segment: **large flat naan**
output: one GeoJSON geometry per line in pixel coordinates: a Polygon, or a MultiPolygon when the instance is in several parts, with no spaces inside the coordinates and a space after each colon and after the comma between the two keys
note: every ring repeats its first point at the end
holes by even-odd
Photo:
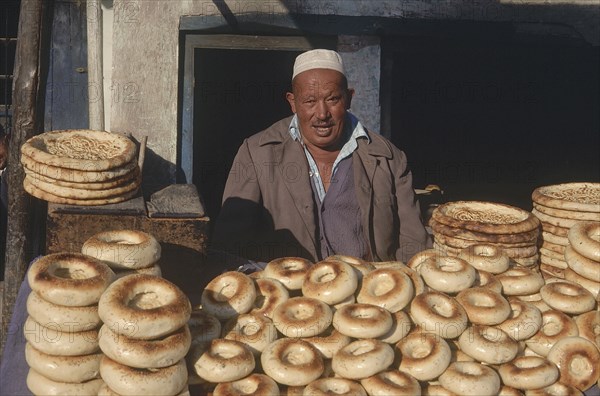
{"type": "Polygon", "coordinates": [[[503,234],[520,233],[532,231],[536,229],[540,226],[539,220],[529,212],[512,206],[498,203],[482,201],[455,201],[442,204],[433,210],[432,215],[433,220],[451,227],[464,229],[483,233],[496,234],[503,234]]]}
{"type": "Polygon", "coordinates": [[[33,137],[23,144],[21,148],[21,153],[42,164],[58,167],[86,171],[103,171],[124,166],[133,161],[136,155],[136,146],[131,140],[121,134],[103,131],[85,130],[61,130],[46,132],[33,137]]]}
{"type": "Polygon", "coordinates": [[[138,192],[138,189],[133,190],[122,195],[101,199],[86,199],[88,200],[66,198],[57,196],[42,190],[30,183],[26,176],[23,183],[23,186],[26,192],[35,197],[45,201],[60,204],[65,204],[85,206],[91,206],[111,204],[122,202],[132,198],[136,196],[138,192]]]}
{"type": "Polygon", "coordinates": [[[578,222],[578,220],[568,219],[549,215],[545,214],[534,208],[531,213],[536,216],[540,221],[546,223],[559,227],[568,229],[578,222]]]}
{"type": "Polygon", "coordinates": [[[542,234],[541,239],[542,237],[543,242],[548,242],[552,243],[556,245],[565,246],[565,247],[569,245],[569,242],[567,237],[556,236],[556,235],[543,231],[542,234]]]}
{"type": "Polygon", "coordinates": [[[25,179],[32,185],[41,190],[56,196],[64,198],[82,200],[99,199],[103,199],[122,195],[135,190],[139,189],[141,181],[139,176],[127,184],[113,188],[98,190],[91,190],[60,186],[55,184],[47,183],[40,179],[36,179],[26,175],[25,179]]]}
{"type": "MultiPolygon", "coordinates": [[[[536,243],[531,244],[524,246],[514,246],[507,244],[488,242],[486,244],[492,245],[502,249],[502,251],[510,257],[528,257],[534,255],[539,251],[536,243]]],[[[481,243],[476,241],[468,240],[452,237],[445,236],[442,234],[433,233],[434,239],[437,243],[453,249],[464,249],[470,246],[481,243]]]]}
{"type": "Polygon", "coordinates": [[[563,237],[567,237],[569,229],[570,228],[561,227],[550,224],[542,220],[541,223],[542,231],[554,234],[555,235],[563,237]]]}
{"type": "Polygon", "coordinates": [[[516,244],[523,243],[528,245],[535,242],[539,235],[539,230],[534,230],[520,233],[504,234],[490,234],[468,230],[463,228],[451,227],[431,219],[428,223],[434,232],[448,236],[453,237],[481,242],[506,243],[516,244]]]}
{"type": "Polygon", "coordinates": [[[564,209],[560,209],[546,206],[533,202],[533,207],[538,211],[545,214],[556,217],[575,220],[592,221],[600,221],[600,212],[586,212],[564,209]]]}
{"type": "MultiPolygon", "coordinates": [[[[495,245],[499,247],[506,248],[516,248],[525,247],[536,246],[538,238],[529,241],[517,242],[507,242],[495,241],[490,239],[486,240],[477,240],[466,238],[461,237],[463,236],[450,236],[446,234],[438,232],[433,229],[433,235],[434,235],[446,244],[452,246],[461,248],[469,246],[474,243],[481,244],[486,244],[495,245]]],[[[506,235],[504,234],[497,234],[500,235],[506,235]]]]}
{"type": "Polygon", "coordinates": [[[63,168],[36,162],[27,155],[21,154],[20,160],[24,168],[52,179],[75,183],[90,183],[105,182],[120,178],[130,173],[139,167],[136,161],[132,161],[118,168],[114,168],[104,171],[84,171],[80,170],[63,168]]]}
{"type": "Polygon", "coordinates": [[[532,194],[532,198],[533,202],[549,207],[568,210],[584,212],[591,212],[600,213],[600,183],[574,182],[576,183],[568,183],[539,187],[534,190],[532,194]]]}
{"type": "Polygon", "coordinates": [[[31,180],[36,181],[38,180],[47,183],[63,187],[88,190],[104,190],[116,188],[131,183],[141,175],[138,167],[136,167],[131,171],[123,176],[111,180],[100,182],[79,183],[75,182],[66,181],[58,179],[54,179],[45,175],[37,173],[25,167],[24,169],[25,173],[31,180]]]}

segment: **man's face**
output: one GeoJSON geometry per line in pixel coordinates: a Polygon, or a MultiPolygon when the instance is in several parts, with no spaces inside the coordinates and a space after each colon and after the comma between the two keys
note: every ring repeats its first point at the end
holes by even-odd
{"type": "Polygon", "coordinates": [[[293,111],[298,117],[299,125],[305,144],[325,150],[334,151],[339,150],[343,144],[343,136],[346,112],[350,107],[353,90],[348,89],[343,75],[335,70],[325,69],[313,69],[298,74],[293,81],[293,93],[287,93],[286,97],[293,111]]]}

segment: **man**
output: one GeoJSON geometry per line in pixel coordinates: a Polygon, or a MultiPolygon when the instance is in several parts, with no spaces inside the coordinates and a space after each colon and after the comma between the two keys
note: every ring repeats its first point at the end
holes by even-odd
{"type": "Polygon", "coordinates": [[[222,210],[216,223],[212,243],[213,249],[223,250],[248,259],[267,262],[274,258],[294,256],[303,257],[315,262],[334,254],[349,255],[371,261],[401,260],[405,262],[416,253],[430,246],[430,241],[422,222],[412,185],[412,179],[404,153],[380,135],[367,131],[349,110],[354,91],[348,88],[341,56],[334,51],[318,49],[303,53],[295,59],[291,90],[286,97],[295,116],[281,120],[265,130],[245,140],[237,153],[225,187],[222,210]]]}

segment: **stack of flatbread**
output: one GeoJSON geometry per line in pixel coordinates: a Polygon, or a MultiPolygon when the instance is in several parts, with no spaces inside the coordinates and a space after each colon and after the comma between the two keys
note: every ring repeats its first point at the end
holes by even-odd
{"type": "Polygon", "coordinates": [[[21,161],[25,170],[24,189],[30,194],[40,199],[59,204],[88,205],[101,205],[125,201],[137,195],[141,182],[141,175],[137,160],[135,143],[121,134],[102,131],[86,130],[62,130],[43,133],[28,140],[21,148],[21,161]]]}
{"type": "Polygon", "coordinates": [[[569,245],[568,236],[569,229],[579,221],[600,221],[600,183],[576,182],[538,187],[532,192],[533,208],[532,213],[540,220],[542,229],[542,243],[540,249],[541,260],[540,268],[544,274],[564,279],[564,271],[569,267],[565,258],[565,247],[569,245]]]}
{"type": "Polygon", "coordinates": [[[538,219],[529,212],[515,207],[499,203],[480,201],[456,201],[442,204],[433,211],[430,223],[434,238],[434,248],[438,249],[448,255],[457,256],[461,250],[475,244],[490,244],[501,248],[517,265],[536,268],[539,262],[538,241],[540,224],[538,219]]]}

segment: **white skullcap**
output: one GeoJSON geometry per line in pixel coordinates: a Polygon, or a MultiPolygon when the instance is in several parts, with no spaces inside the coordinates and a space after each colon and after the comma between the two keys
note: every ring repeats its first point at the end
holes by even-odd
{"type": "Polygon", "coordinates": [[[294,65],[292,79],[300,73],[308,70],[322,68],[335,70],[345,75],[343,63],[339,54],[335,51],[324,49],[315,49],[303,53],[297,56],[294,65]]]}

